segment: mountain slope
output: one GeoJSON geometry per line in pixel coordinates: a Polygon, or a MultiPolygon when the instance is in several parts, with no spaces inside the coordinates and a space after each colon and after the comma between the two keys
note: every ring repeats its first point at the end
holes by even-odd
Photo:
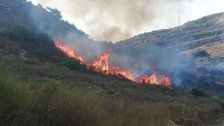
{"type": "Polygon", "coordinates": [[[155,66],[162,71],[165,71],[171,75],[173,80],[176,85],[186,88],[199,87],[209,89],[222,94],[224,87],[224,64],[224,13],[220,13],[201,18],[197,20],[189,22],[181,26],[173,28],[155,31],[148,33],[141,34],[127,40],[118,43],[112,48],[120,54],[130,55],[134,57],[138,64],[148,65],[151,69],[155,66]],[[201,53],[202,55],[197,55],[201,53]]]}
{"type": "MultiPolygon", "coordinates": [[[[207,73],[199,73],[192,69],[194,64],[194,59],[189,58],[185,58],[185,56],[190,56],[192,52],[196,52],[199,50],[206,50],[211,55],[212,61],[217,64],[221,61],[223,61],[223,46],[224,48],[223,39],[223,13],[218,14],[205,17],[198,20],[187,23],[182,26],[170,29],[156,31],[140,35],[125,41],[118,43],[114,45],[106,43],[96,43],[89,39],[87,35],[80,31],[74,26],[62,20],[60,13],[56,10],[50,9],[46,10],[40,6],[35,6],[30,3],[28,3],[24,0],[2,0],[0,3],[0,13],[2,18],[0,18],[0,29],[12,29],[17,26],[22,26],[28,29],[35,29],[48,34],[51,38],[55,39],[55,37],[60,36],[66,42],[70,44],[73,49],[90,59],[97,56],[108,48],[112,48],[111,50],[112,54],[111,63],[122,66],[125,68],[130,69],[138,76],[144,74],[151,74],[156,66],[163,72],[170,75],[175,85],[190,88],[199,85],[203,86],[209,89],[213,87],[212,83],[219,84],[219,86],[214,89],[219,89],[224,83],[224,79],[213,79],[207,78],[206,86],[202,84],[201,78],[196,82],[191,82],[192,78],[190,73],[193,73],[193,77],[197,75],[207,75],[207,73]],[[156,45],[156,49],[152,47],[156,45]],[[185,71],[184,75],[181,74],[185,71]],[[177,57],[176,54],[180,54],[177,57]],[[184,79],[187,78],[187,81],[184,79]]],[[[215,75],[214,78],[222,78],[224,75],[215,75]]]]}
{"type": "MultiPolygon", "coordinates": [[[[45,14],[40,14],[36,21],[29,17],[27,11],[31,9],[25,5],[25,9],[20,8],[17,0],[8,1],[4,0],[0,2],[6,9],[0,9],[5,18],[0,18],[1,22],[0,39],[0,125],[6,126],[17,125],[56,125],[109,126],[119,125],[122,126],[146,126],[151,125],[156,126],[167,125],[168,122],[174,122],[180,125],[207,125],[218,116],[223,110],[223,104],[222,99],[201,89],[194,89],[190,92],[179,89],[175,89],[171,90],[166,88],[154,86],[144,85],[133,83],[118,77],[110,76],[98,73],[90,69],[76,61],[67,57],[61,52],[54,47],[54,43],[48,35],[54,37],[58,34],[65,33],[65,37],[70,30],[74,30],[74,36],[82,36],[83,34],[79,32],[72,26],[63,21],[60,21],[59,16],[57,11],[52,12],[48,12],[39,6],[40,12],[45,14]],[[38,19],[43,16],[44,23],[38,19]],[[50,22],[56,20],[55,22],[45,24],[45,22],[50,22]],[[51,29],[47,33],[45,28],[51,29]],[[57,24],[59,29],[52,24],[57,24]],[[39,32],[43,30],[46,34],[39,32]]],[[[34,7],[28,3],[22,3],[34,7]]],[[[85,34],[83,38],[88,38],[85,34]]]]}
{"type": "Polygon", "coordinates": [[[34,29],[34,28],[43,32],[46,33],[52,37],[58,36],[60,35],[63,37],[70,33],[73,33],[76,37],[83,38],[81,37],[86,37],[88,38],[89,37],[82,32],[82,31],[78,30],[75,26],[68,23],[62,20],[61,21],[61,16],[59,11],[51,9],[47,10],[40,6],[40,5],[36,6],[34,5],[30,2],[26,2],[26,0],[1,0],[0,3],[0,28],[2,29],[6,29],[13,28],[17,26],[22,26],[27,28],[28,29],[34,29]]]}
{"type": "Polygon", "coordinates": [[[201,125],[209,123],[217,117],[222,110],[222,102],[218,98],[203,91],[196,89],[191,93],[176,89],[171,90],[166,88],[160,87],[136,84],[120,78],[101,74],[93,71],[84,66],[80,65],[77,61],[68,58],[55,48],[52,40],[48,38],[46,34],[21,28],[17,28],[11,30],[1,31],[0,38],[0,100],[0,125],[6,126],[13,125],[79,125],[86,126],[90,125],[103,126],[112,126],[116,125],[129,126],[146,126],[151,125],[155,126],[166,125],[171,120],[178,124],[185,125],[201,125]]]}
{"type": "Polygon", "coordinates": [[[154,44],[158,45],[162,45],[166,47],[171,49],[173,48],[177,48],[184,49],[179,53],[184,53],[189,55],[190,52],[195,51],[202,49],[208,51],[211,56],[218,57],[224,57],[224,51],[223,53],[224,47],[224,13],[218,13],[220,14],[216,14],[209,16],[207,16],[197,20],[189,22],[181,26],[169,29],[155,31],[138,35],[132,38],[121,42],[116,45],[120,47],[121,48],[127,48],[132,47],[137,48],[141,48],[146,46],[150,46],[154,44]]]}

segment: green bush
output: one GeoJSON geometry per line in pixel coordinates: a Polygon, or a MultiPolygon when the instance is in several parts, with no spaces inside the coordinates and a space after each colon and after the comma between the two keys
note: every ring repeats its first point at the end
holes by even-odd
{"type": "Polygon", "coordinates": [[[83,64],[80,64],[80,62],[76,60],[71,58],[68,58],[64,60],[59,63],[58,62],[58,66],[65,67],[73,71],[77,71],[86,73],[91,74],[97,74],[97,72],[94,72],[96,71],[91,68],[88,68],[87,65],[83,64]]]}
{"type": "Polygon", "coordinates": [[[155,103],[147,103],[141,104],[125,102],[121,100],[115,100],[96,90],[80,89],[66,85],[57,84],[57,81],[50,81],[43,83],[37,83],[34,81],[24,82],[13,78],[4,73],[0,75],[1,79],[0,80],[0,125],[8,126],[11,125],[30,125],[34,126],[43,125],[56,125],[77,126],[75,125],[84,126],[112,126],[116,125],[127,126],[135,126],[140,125],[142,126],[150,124],[151,125],[164,125],[168,122],[169,118],[169,114],[164,105],[159,103],[153,104],[155,103]]]}
{"type": "Polygon", "coordinates": [[[192,88],[192,89],[191,93],[195,96],[200,97],[207,97],[211,95],[205,90],[198,88],[192,88]]]}
{"type": "Polygon", "coordinates": [[[86,69],[88,67],[84,65],[80,65],[80,64],[81,63],[76,60],[69,58],[65,60],[64,60],[57,65],[61,66],[66,67],[70,69],[70,70],[79,71],[83,71],[83,73],[86,69]]]}
{"type": "Polygon", "coordinates": [[[0,34],[0,35],[5,37],[9,39],[17,42],[16,44],[23,50],[29,53],[26,53],[26,56],[29,57],[35,58],[41,61],[51,61],[53,62],[62,60],[66,58],[66,57],[62,52],[55,48],[53,40],[46,34],[43,33],[30,30],[27,29],[23,27],[15,27],[14,29],[8,30],[1,33],[0,34]]]}
{"type": "MultiPolygon", "coordinates": [[[[162,101],[159,99],[167,96],[162,94],[157,94],[149,97],[155,97],[154,100],[146,99],[148,100],[140,100],[142,96],[137,99],[139,100],[131,100],[124,99],[124,96],[117,98],[109,97],[102,89],[96,88],[79,88],[71,84],[65,84],[64,81],[60,81],[52,79],[30,78],[25,81],[15,78],[8,73],[1,70],[0,75],[0,125],[6,126],[13,125],[31,125],[35,126],[42,125],[62,125],[101,126],[112,126],[116,125],[125,126],[139,126],[137,125],[146,126],[150,125],[157,126],[166,125],[170,119],[179,124],[188,126],[193,125],[199,125],[204,124],[204,120],[210,119],[216,115],[221,109],[219,104],[212,101],[205,100],[199,101],[195,101],[191,99],[192,101],[185,102],[185,99],[179,99],[168,97],[162,101]],[[212,104],[204,104],[208,102],[212,104]]],[[[134,93],[133,91],[138,89],[132,89],[130,94],[134,93]]],[[[137,96],[132,96],[132,98],[137,96]]]]}

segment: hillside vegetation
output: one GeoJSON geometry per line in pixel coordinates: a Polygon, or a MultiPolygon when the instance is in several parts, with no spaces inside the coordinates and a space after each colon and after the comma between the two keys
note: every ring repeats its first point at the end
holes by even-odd
{"type": "Polygon", "coordinates": [[[44,34],[28,30],[22,27],[18,27],[9,31],[1,30],[0,35],[0,121],[0,125],[5,126],[17,125],[32,126],[64,125],[99,126],[150,126],[162,126],[167,125],[170,120],[174,121],[177,124],[187,126],[206,125],[213,121],[223,110],[223,104],[221,99],[202,90],[194,89],[192,93],[177,89],[171,90],[167,88],[136,84],[120,78],[101,74],[88,69],[84,66],[80,65],[77,61],[68,58],[54,47],[53,41],[44,34]]]}
{"type": "Polygon", "coordinates": [[[168,29],[159,30],[141,34],[127,40],[115,44],[113,48],[117,54],[124,54],[128,56],[133,56],[137,61],[141,62],[148,64],[152,67],[156,66],[163,71],[168,71],[169,75],[171,75],[176,85],[186,88],[190,88],[194,87],[203,88],[215,92],[220,95],[223,95],[224,85],[224,46],[224,13],[219,13],[217,14],[209,15],[193,21],[188,22],[180,26],[168,29]],[[195,54],[199,52],[205,52],[209,54],[207,55],[195,56],[195,54]]]}
{"type": "MultiPolygon", "coordinates": [[[[87,45],[93,42],[84,33],[80,31],[74,26],[62,20],[59,11],[51,9],[47,11],[40,6],[35,6],[25,0],[1,0],[0,3],[0,101],[0,126],[69,126],[161,126],[165,126],[172,121],[179,125],[192,126],[208,125],[223,113],[223,99],[207,91],[198,88],[194,88],[190,91],[173,88],[172,90],[162,87],[137,84],[128,81],[121,78],[102,74],[86,68],[77,61],[70,59],[54,47],[54,42],[48,35],[55,37],[59,35],[65,38],[68,34],[72,33],[76,39],[84,38],[88,40],[87,45]],[[47,35],[41,32],[47,33],[47,35]]],[[[219,14],[212,16],[203,18],[186,24],[180,27],[143,34],[114,45],[104,45],[111,47],[116,50],[121,50],[127,53],[130,51],[137,54],[133,49],[141,49],[143,47],[149,47],[154,44],[173,49],[179,47],[184,49],[180,53],[186,55],[190,52],[203,49],[207,51],[212,57],[219,58],[223,57],[223,21],[221,20],[224,14],[219,14]]],[[[223,89],[218,87],[221,91],[223,89]]]]}
{"type": "Polygon", "coordinates": [[[212,57],[219,58],[223,58],[224,56],[224,33],[223,35],[224,29],[224,19],[224,13],[220,13],[212,15],[211,15],[192,21],[185,23],[184,25],[173,28],[155,31],[141,34],[127,40],[121,42],[117,44],[117,48],[142,48],[149,47],[153,45],[157,45],[172,49],[179,49],[180,51],[179,53],[183,55],[184,56],[190,56],[192,52],[195,52],[199,50],[206,50],[212,57]]]}
{"type": "Polygon", "coordinates": [[[58,36],[59,35],[64,37],[67,35],[72,33],[76,38],[79,38],[88,37],[86,34],[81,31],[76,28],[76,27],[61,19],[62,17],[59,11],[57,10],[48,8],[48,10],[44,9],[41,5],[34,6],[31,2],[27,2],[27,0],[1,0],[0,3],[0,28],[8,30],[8,29],[12,29],[17,26],[21,26],[31,30],[35,29],[47,34],[52,37],[58,36]]]}

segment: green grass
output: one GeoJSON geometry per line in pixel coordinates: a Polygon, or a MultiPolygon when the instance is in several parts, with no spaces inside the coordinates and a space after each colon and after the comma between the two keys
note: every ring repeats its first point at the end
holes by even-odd
{"type": "Polygon", "coordinates": [[[53,40],[50,37],[43,33],[35,31],[36,30],[29,30],[23,27],[18,26],[10,30],[4,30],[0,31],[0,40],[2,45],[0,47],[4,48],[9,48],[5,50],[8,51],[13,51],[17,53],[18,54],[24,53],[24,56],[25,54],[27,58],[35,58],[39,60],[39,61],[46,62],[46,61],[51,62],[57,62],[66,59],[66,56],[61,52],[55,48],[53,40]],[[12,45],[9,44],[12,43],[14,44],[12,45]],[[11,46],[7,47],[9,45],[11,46]],[[21,51],[22,49],[22,53],[21,51]]]}

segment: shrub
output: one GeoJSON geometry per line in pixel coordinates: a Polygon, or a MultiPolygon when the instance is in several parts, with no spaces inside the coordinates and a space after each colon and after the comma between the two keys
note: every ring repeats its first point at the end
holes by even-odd
{"type": "Polygon", "coordinates": [[[23,27],[16,27],[13,29],[2,32],[0,32],[0,35],[6,37],[11,40],[18,42],[19,43],[16,43],[21,49],[29,53],[26,53],[26,56],[29,57],[36,58],[41,61],[51,61],[53,62],[62,60],[66,58],[66,57],[62,52],[55,48],[53,40],[46,34],[43,33],[30,30],[27,29],[23,27]]]}
{"type": "Polygon", "coordinates": [[[198,88],[192,88],[192,89],[191,93],[195,96],[200,97],[206,97],[210,96],[208,92],[202,89],[198,88]]]}

